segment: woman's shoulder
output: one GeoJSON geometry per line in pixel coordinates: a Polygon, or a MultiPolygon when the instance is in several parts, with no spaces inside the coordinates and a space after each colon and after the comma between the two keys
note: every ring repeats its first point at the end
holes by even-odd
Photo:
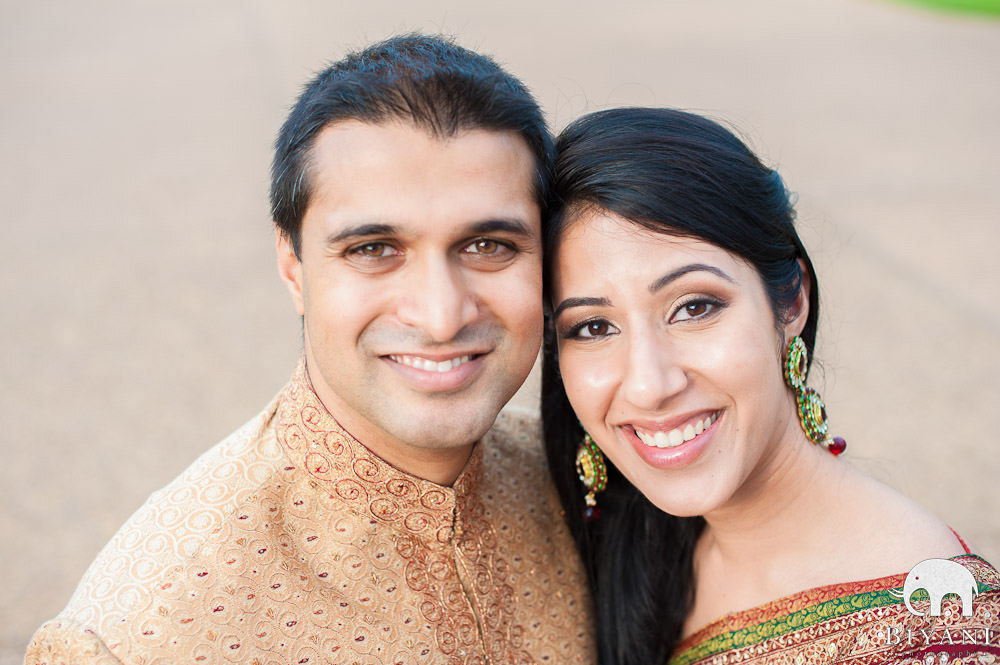
{"type": "Polygon", "coordinates": [[[841,553],[841,563],[850,573],[850,579],[868,579],[904,573],[920,561],[931,558],[950,558],[970,553],[964,541],[939,517],[931,510],[883,483],[864,476],[857,489],[857,500],[852,511],[844,517],[852,523],[849,529],[853,531],[856,547],[844,548],[841,553]]]}

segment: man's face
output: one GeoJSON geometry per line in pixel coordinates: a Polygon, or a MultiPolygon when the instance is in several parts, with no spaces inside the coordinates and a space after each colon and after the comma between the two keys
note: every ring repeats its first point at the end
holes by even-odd
{"type": "Polygon", "coordinates": [[[310,378],[319,397],[342,426],[380,456],[402,469],[421,475],[421,466],[468,448],[484,434],[529,373],[540,344],[542,324],[540,212],[533,193],[534,158],[524,141],[514,133],[470,129],[443,140],[401,121],[373,124],[350,120],[329,125],[317,137],[309,167],[313,194],[302,223],[299,261],[286,238],[278,237],[279,269],[304,320],[305,352],[310,378]]]}

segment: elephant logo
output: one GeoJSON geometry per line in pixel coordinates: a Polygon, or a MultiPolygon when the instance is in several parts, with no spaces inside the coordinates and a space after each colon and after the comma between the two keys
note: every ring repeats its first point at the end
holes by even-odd
{"type": "Polygon", "coordinates": [[[917,610],[911,604],[911,595],[921,589],[926,591],[930,599],[930,617],[940,617],[942,601],[945,596],[953,594],[959,596],[962,602],[962,615],[970,618],[973,614],[973,598],[978,592],[978,585],[971,572],[958,562],[946,559],[927,559],[915,565],[909,572],[905,580],[902,593],[892,591],[893,595],[901,596],[908,610],[915,615],[924,616],[924,613],[917,610]]]}

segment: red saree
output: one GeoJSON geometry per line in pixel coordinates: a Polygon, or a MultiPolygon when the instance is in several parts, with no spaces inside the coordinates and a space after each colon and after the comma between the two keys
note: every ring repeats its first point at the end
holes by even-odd
{"type": "MultiPolygon", "coordinates": [[[[954,596],[945,597],[941,617],[919,616],[910,612],[900,596],[906,574],[859,582],[830,585],[808,590],[747,610],[728,615],[709,624],[684,640],[670,660],[669,665],[728,665],[736,663],[755,665],[797,665],[825,663],[850,665],[877,665],[893,663],[1000,665],[1000,572],[975,554],[952,558],[971,571],[979,587],[971,617],[962,616],[962,603],[954,596]]],[[[927,615],[930,603],[915,596],[910,604],[927,615]]]]}

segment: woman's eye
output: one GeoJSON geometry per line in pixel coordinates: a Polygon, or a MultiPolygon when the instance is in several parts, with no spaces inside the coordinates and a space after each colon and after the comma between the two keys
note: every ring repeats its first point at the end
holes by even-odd
{"type": "Polygon", "coordinates": [[[690,302],[680,307],[671,319],[671,322],[686,320],[697,319],[705,316],[709,313],[716,307],[716,303],[705,300],[699,300],[690,302]]]}
{"type": "Polygon", "coordinates": [[[618,332],[618,329],[608,322],[603,320],[593,320],[582,324],[577,328],[573,336],[581,338],[594,338],[603,337],[618,332]]]}

